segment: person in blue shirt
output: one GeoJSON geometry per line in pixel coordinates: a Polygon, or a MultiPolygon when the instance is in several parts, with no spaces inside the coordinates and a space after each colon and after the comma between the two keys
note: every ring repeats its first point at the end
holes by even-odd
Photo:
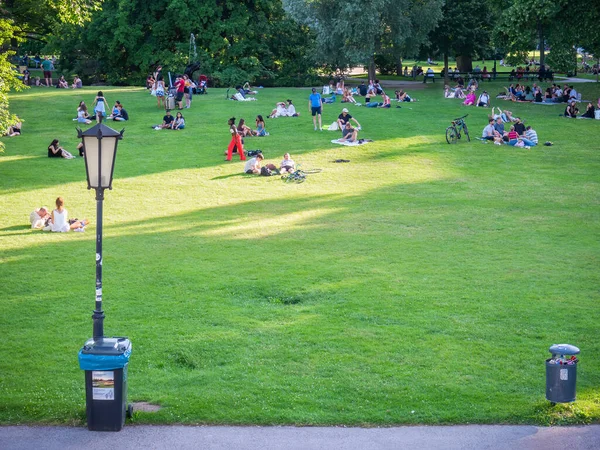
{"type": "Polygon", "coordinates": [[[314,130],[317,131],[317,126],[316,119],[318,115],[319,128],[322,132],[322,110],[323,102],[320,94],[316,92],[316,88],[312,88],[312,93],[309,97],[309,111],[311,111],[313,118],[314,130]]]}

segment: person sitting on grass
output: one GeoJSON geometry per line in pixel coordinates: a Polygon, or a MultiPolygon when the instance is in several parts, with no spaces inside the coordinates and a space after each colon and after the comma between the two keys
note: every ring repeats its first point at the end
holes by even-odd
{"type": "Polygon", "coordinates": [[[475,93],[472,91],[470,91],[467,95],[465,100],[463,103],[463,105],[467,106],[471,106],[475,105],[476,99],[475,93]]]}
{"type": "Polygon", "coordinates": [[[113,119],[113,117],[117,115],[119,111],[118,110],[118,106],[120,103],[121,102],[117,100],[114,105],[112,109],[111,113],[108,117],[108,119],[113,119]]]}
{"type": "Polygon", "coordinates": [[[585,113],[584,113],[579,117],[582,118],[587,118],[594,119],[595,117],[595,110],[593,105],[590,101],[590,103],[588,103],[585,113]]]}
{"type": "Polygon", "coordinates": [[[399,102],[409,102],[413,101],[411,97],[402,89],[398,90],[400,91],[396,91],[396,100],[399,102]]]}
{"type": "Polygon", "coordinates": [[[129,119],[128,113],[123,107],[121,103],[118,103],[117,107],[117,111],[113,118],[114,121],[128,121],[129,119]]]}
{"type": "Polygon", "coordinates": [[[181,130],[185,128],[185,120],[181,112],[178,111],[175,118],[172,123],[171,125],[171,129],[174,130],[181,130]]]}
{"type": "Polygon", "coordinates": [[[76,157],[63,148],[61,147],[58,139],[54,139],[48,147],[48,157],[61,157],[67,159],[72,159],[76,157]]]}
{"type": "Polygon", "coordinates": [[[525,131],[525,126],[521,120],[520,118],[516,118],[515,125],[514,124],[515,130],[520,136],[524,135],[525,131]]]}
{"type": "Polygon", "coordinates": [[[239,121],[237,128],[238,134],[243,137],[252,136],[254,135],[254,131],[249,127],[245,124],[245,121],[242,117],[239,121]]]}
{"type": "Polygon", "coordinates": [[[484,127],[482,134],[482,139],[485,140],[489,140],[493,141],[495,137],[496,133],[496,131],[494,127],[494,119],[490,118],[486,127],[484,127]]]}
{"type": "Polygon", "coordinates": [[[284,153],[284,158],[281,163],[280,168],[280,173],[284,174],[287,173],[291,173],[295,171],[295,163],[291,158],[290,154],[286,153],[285,155],[284,153]]]}
{"type": "Polygon", "coordinates": [[[501,117],[498,117],[495,122],[494,126],[495,132],[495,136],[504,140],[507,140],[507,138],[504,127],[504,124],[501,117]]]}
{"type": "Polygon", "coordinates": [[[360,128],[360,124],[359,123],[353,116],[349,114],[349,112],[347,108],[343,108],[341,113],[338,117],[337,121],[339,130],[341,130],[343,136],[344,135],[345,135],[344,131],[345,127],[346,124],[352,120],[356,123],[356,126],[360,128]]]}
{"type": "Polygon", "coordinates": [[[82,80],[76,75],[75,75],[73,80],[73,84],[70,86],[74,89],[77,89],[82,88],[82,80]]]}
{"type": "Polygon", "coordinates": [[[384,108],[389,108],[391,107],[390,98],[384,91],[382,94],[382,96],[383,102],[379,104],[379,107],[384,108]]]}
{"type": "Polygon", "coordinates": [[[529,146],[536,146],[538,143],[538,138],[537,131],[533,130],[531,126],[527,126],[524,137],[529,141],[529,146]]]}
{"type": "Polygon", "coordinates": [[[462,87],[457,86],[454,91],[454,98],[461,99],[465,99],[466,97],[466,96],[462,88],[462,87]]]}
{"type": "Polygon", "coordinates": [[[273,109],[271,113],[268,117],[270,118],[285,117],[289,116],[289,112],[286,106],[286,102],[278,102],[275,109],[273,109]]]}
{"type": "MultiPolygon", "coordinates": [[[[449,86],[447,85],[445,85],[444,90],[444,98],[455,98],[455,92],[451,90],[449,86]]],[[[396,92],[398,92],[397,90],[396,92]]]]}
{"type": "Polygon", "coordinates": [[[486,90],[482,93],[477,100],[476,105],[478,107],[489,107],[490,105],[490,99],[489,95],[486,90]]]}
{"type": "Polygon", "coordinates": [[[75,219],[68,220],[68,213],[64,206],[64,200],[61,196],[56,199],[56,209],[53,209],[51,221],[50,230],[54,232],[67,232],[71,230],[80,231],[84,231],[84,227],[89,224],[89,220],[85,219],[81,220],[75,219]]]}
{"type": "Polygon", "coordinates": [[[291,117],[299,117],[299,113],[297,113],[294,105],[291,99],[287,99],[287,108],[288,116],[291,117]]]}
{"type": "Polygon", "coordinates": [[[352,127],[352,126],[349,121],[347,123],[346,121],[343,131],[343,137],[337,141],[341,142],[355,142],[357,141],[358,129],[352,127]]]}
{"type": "Polygon", "coordinates": [[[357,104],[356,100],[354,98],[351,90],[347,87],[344,88],[342,103],[352,103],[357,104]]]}
{"type": "Polygon", "coordinates": [[[571,101],[571,103],[567,105],[566,110],[565,108],[564,116],[570,118],[576,118],[579,111],[576,105],[575,101],[571,101]]]}
{"type": "Polygon", "coordinates": [[[262,153],[258,153],[257,155],[250,159],[246,162],[244,168],[244,172],[247,174],[260,174],[261,170],[261,162],[263,161],[264,157],[262,153]]]}
{"type": "Polygon", "coordinates": [[[18,117],[17,116],[18,121],[12,125],[8,127],[8,128],[5,135],[9,137],[21,136],[22,132],[22,124],[18,117]]]}
{"type": "Polygon", "coordinates": [[[175,119],[172,115],[170,110],[166,110],[166,113],[164,117],[163,116],[163,121],[159,128],[166,129],[172,128],[172,124],[175,119]]]}
{"type": "Polygon", "coordinates": [[[30,215],[31,229],[42,229],[48,225],[50,221],[51,217],[50,213],[46,207],[43,206],[34,210],[30,215]]]}
{"type": "Polygon", "coordinates": [[[62,89],[68,89],[69,87],[68,83],[65,78],[64,75],[61,75],[57,83],[57,86],[55,87],[62,89]]]}
{"type": "Polygon", "coordinates": [[[262,116],[263,115],[257,115],[256,120],[256,130],[254,133],[255,136],[267,136],[268,134],[265,127],[265,122],[262,116]]]}
{"type": "Polygon", "coordinates": [[[85,103],[86,102],[81,101],[77,109],[77,122],[80,123],[91,124],[92,122],[89,118],[87,107],[85,103]]]}

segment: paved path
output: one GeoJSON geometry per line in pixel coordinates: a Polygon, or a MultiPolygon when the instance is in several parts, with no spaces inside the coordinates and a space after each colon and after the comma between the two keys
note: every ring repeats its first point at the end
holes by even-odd
{"type": "Polygon", "coordinates": [[[298,427],[141,426],[127,425],[121,432],[91,432],[83,428],[61,427],[37,427],[15,426],[0,427],[0,449],[5,450],[80,450],[131,450],[191,449],[214,450],[369,450],[373,449],[450,450],[551,450],[555,449],[584,450],[600,450],[600,425],[576,427],[549,427],[482,425],[454,426],[425,426],[382,428],[298,427]]]}

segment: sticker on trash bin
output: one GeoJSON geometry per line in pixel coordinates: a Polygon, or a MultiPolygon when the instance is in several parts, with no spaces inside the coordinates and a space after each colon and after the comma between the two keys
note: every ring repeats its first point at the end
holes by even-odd
{"type": "Polygon", "coordinates": [[[114,400],[115,396],[114,391],[114,371],[92,371],[92,382],[93,400],[114,400]]]}
{"type": "Polygon", "coordinates": [[[560,380],[567,381],[568,379],[568,369],[560,369],[560,380]]]}

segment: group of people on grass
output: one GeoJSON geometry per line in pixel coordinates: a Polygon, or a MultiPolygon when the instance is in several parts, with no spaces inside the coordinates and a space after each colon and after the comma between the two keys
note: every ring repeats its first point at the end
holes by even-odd
{"type": "MultiPolygon", "coordinates": [[[[276,173],[281,174],[293,173],[296,169],[296,164],[291,157],[289,153],[285,153],[281,162],[279,168],[272,164],[267,165],[269,170],[276,171],[276,173]]],[[[244,168],[244,173],[249,174],[259,174],[263,171],[262,164],[264,160],[264,156],[262,152],[258,152],[255,156],[246,161],[244,168]]]]}
{"type": "Polygon", "coordinates": [[[68,219],[68,213],[64,206],[64,201],[63,197],[58,197],[55,201],[56,208],[51,212],[44,206],[35,209],[30,215],[30,223],[32,229],[41,229],[45,231],[62,232],[74,231],[81,232],[85,231],[85,227],[90,223],[88,219],[83,219],[81,220],[76,218],[72,219],[68,219]]]}
{"type": "Polygon", "coordinates": [[[486,125],[483,130],[481,139],[485,141],[492,141],[498,145],[506,144],[511,146],[529,148],[538,145],[538,136],[536,131],[530,126],[525,126],[524,122],[521,118],[513,116],[511,111],[498,109],[497,113],[494,107],[486,125]]]}

